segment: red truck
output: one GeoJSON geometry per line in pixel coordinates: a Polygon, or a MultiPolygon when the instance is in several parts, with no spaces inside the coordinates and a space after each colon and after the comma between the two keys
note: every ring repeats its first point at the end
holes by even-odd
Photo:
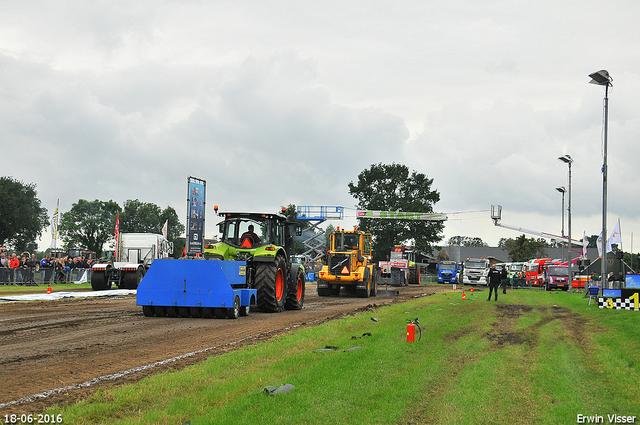
{"type": "Polygon", "coordinates": [[[552,262],[552,259],[548,258],[541,259],[533,259],[528,262],[525,266],[526,278],[526,286],[537,286],[539,287],[543,285],[543,270],[545,265],[552,262]]]}
{"type": "Polygon", "coordinates": [[[564,264],[548,264],[544,266],[545,268],[543,274],[543,282],[544,288],[547,292],[552,289],[557,289],[568,290],[569,286],[569,270],[568,266],[565,262],[564,264]]]}

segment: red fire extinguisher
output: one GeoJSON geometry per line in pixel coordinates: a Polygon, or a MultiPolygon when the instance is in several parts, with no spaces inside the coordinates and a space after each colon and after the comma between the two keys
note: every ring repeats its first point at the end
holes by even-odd
{"type": "Polygon", "coordinates": [[[410,321],[407,325],[407,342],[415,342],[415,325],[411,322],[410,321]]]}
{"type": "Polygon", "coordinates": [[[415,342],[415,330],[417,326],[419,333],[419,341],[421,338],[421,329],[419,325],[418,318],[414,319],[416,320],[412,320],[408,319],[407,322],[408,322],[407,327],[407,342],[415,342]]]}

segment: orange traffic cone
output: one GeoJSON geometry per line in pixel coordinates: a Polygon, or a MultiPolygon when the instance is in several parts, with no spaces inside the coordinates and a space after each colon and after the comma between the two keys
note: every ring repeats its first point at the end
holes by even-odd
{"type": "Polygon", "coordinates": [[[52,289],[49,285],[49,287],[47,287],[47,294],[51,294],[52,293],[52,289]]]}

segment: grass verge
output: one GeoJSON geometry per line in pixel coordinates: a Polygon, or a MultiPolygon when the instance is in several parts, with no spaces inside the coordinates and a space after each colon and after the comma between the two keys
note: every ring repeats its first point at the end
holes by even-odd
{"type": "Polygon", "coordinates": [[[15,285],[0,285],[0,296],[19,295],[47,293],[47,287],[51,287],[53,292],[76,291],[91,291],[91,283],[67,283],[65,284],[40,284],[37,286],[15,285]]]}

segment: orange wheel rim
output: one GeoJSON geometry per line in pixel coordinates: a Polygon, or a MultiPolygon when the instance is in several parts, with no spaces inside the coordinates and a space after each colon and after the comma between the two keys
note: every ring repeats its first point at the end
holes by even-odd
{"type": "Polygon", "coordinates": [[[277,272],[276,281],[276,289],[276,296],[277,300],[281,300],[283,296],[284,290],[284,277],[283,272],[281,268],[279,268],[277,272]]]}
{"type": "Polygon", "coordinates": [[[303,281],[300,277],[298,280],[297,291],[297,299],[298,301],[301,300],[302,296],[303,285],[304,285],[303,281]]]}

